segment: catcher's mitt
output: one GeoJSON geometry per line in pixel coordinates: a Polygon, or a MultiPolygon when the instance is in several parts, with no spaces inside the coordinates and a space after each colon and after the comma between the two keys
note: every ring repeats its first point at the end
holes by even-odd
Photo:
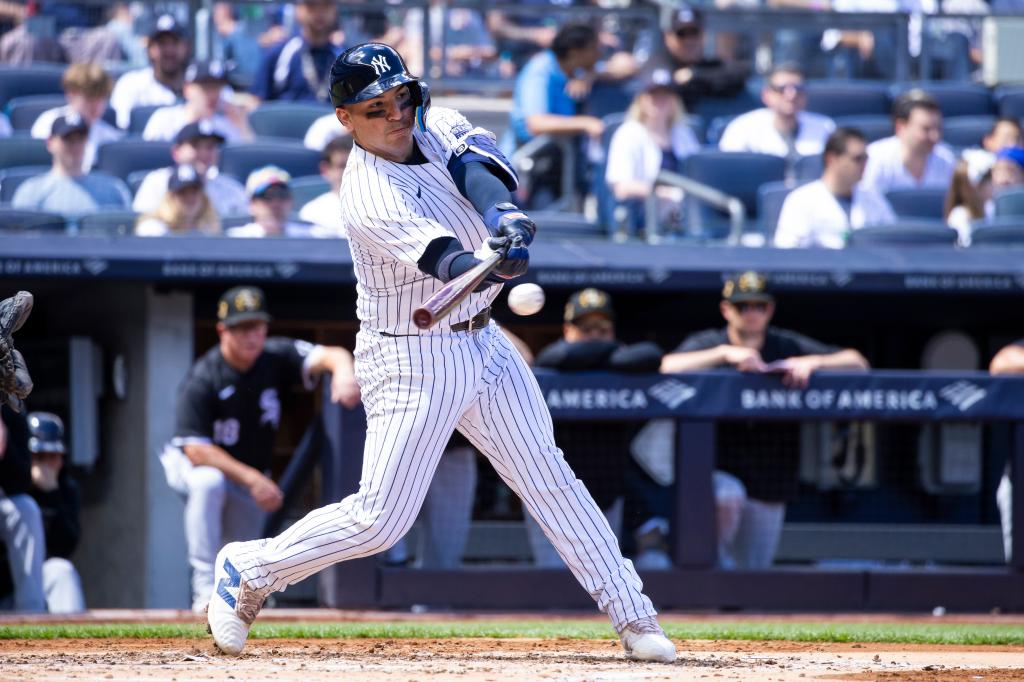
{"type": "Polygon", "coordinates": [[[33,384],[22,356],[13,346],[12,334],[21,328],[31,312],[33,305],[33,295],[26,291],[20,291],[12,297],[0,301],[0,404],[6,403],[19,413],[22,408],[22,400],[27,397],[33,388],[33,384]]]}

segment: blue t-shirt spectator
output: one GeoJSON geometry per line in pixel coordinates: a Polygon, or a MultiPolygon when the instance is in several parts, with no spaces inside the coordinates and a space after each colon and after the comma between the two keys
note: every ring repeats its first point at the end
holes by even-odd
{"type": "Polygon", "coordinates": [[[309,101],[329,102],[329,79],[331,66],[341,51],[341,47],[329,43],[321,46],[312,46],[301,36],[295,36],[271,48],[265,53],[254,78],[252,94],[264,101],[272,100],[309,101]]]}
{"type": "Polygon", "coordinates": [[[115,208],[129,208],[132,199],[123,184],[111,182],[109,177],[86,175],[72,177],[51,171],[46,174],[31,178],[19,186],[12,199],[12,204],[15,208],[45,211],[67,215],[80,215],[92,212],[104,207],[115,208]]]}
{"type": "MultiPolygon", "coordinates": [[[[512,109],[510,115],[511,130],[515,137],[515,147],[523,144],[532,137],[527,128],[526,121],[529,116],[548,113],[571,116],[576,114],[577,102],[566,93],[566,86],[570,78],[561,69],[555,54],[550,50],[545,50],[531,58],[523,68],[515,82],[512,109]]],[[[513,150],[502,150],[509,153],[513,150]]]]}

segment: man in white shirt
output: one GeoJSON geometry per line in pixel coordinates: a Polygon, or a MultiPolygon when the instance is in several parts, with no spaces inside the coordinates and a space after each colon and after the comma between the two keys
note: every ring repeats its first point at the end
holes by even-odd
{"type": "Polygon", "coordinates": [[[838,128],[826,141],[824,155],[824,170],[821,179],[804,185],[792,191],[783,203],[774,239],[775,246],[781,248],[803,248],[810,247],[843,248],[852,229],[895,222],[896,218],[886,199],[870,189],[859,186],[868,158],[866,137],[854,128],[838,128]]]}
{"type": "Polygon", "coordinates": [[[340,190],[345,169],[353,144],[351,136],[346,136],[333,139],[323,150],[319,166],[321,176],[329,183],[330,189],[304,205],[299,212],[299,217],[303,220],[325,229],[334,231],[340,236],[345,235],[341,213],[340,190]]]}
{"type": "Polygon", "coordinates": [[[864,184],[883,194],[895,189],[932,188],[949,188],[957,159],[952,150],[941,142],[942,128],[942,114],[935,99],[922,90],[913,89],[899,96],[893,105],[894,135],[871,143],[868,148],[869,159],[864,175],[864,184]]]}
{"type": "Polygon", "coordinates": [[[228,142],[251,140],[253,136],[245,110],[225,100],[223,94],[228,81],[225,67],[220,61],[194,62],[186,69],[184,89],[185,102],[161,108],[153,112],[142,134],[143,138],[149,140],[171,141],[182,127],[196,121],[208,120],[228,142]]]}
{"type": "Polygon", "coordinates": [[[286,171],[274,166],[266,166],[251,172],[246,183],[246,190],[250,198],[250,214],[254,220],[246,225],[226,229],[226,235],[230,237],[258,238],[271,237],[317,237],[338,236],[316,226],[290,221],[289,216],[294,204],[289,185],[292,177],[286,171]]]}
{"type": "MultiPolygon", "coordinates": [[[[176,164],[189,164],[204,176],[206,191],[215,209],[220,216],[242,215],[248,212],[248,197],[241,183],[227,175],[220,174],[218,169],[220,148],[225,139],[208,120],[203,120],[184,126],[175,136],[171,154],[176,164]]],[[[168,167],[155,170],[147,174],[137,191],[132,206],[136,212],[144,214],[155,211],[168,189],[168,184],[173,168],[168,167]]]]}
{"type": "Polygon", "coordinates": [[[835,129],[835,123],[827,116],[805,111],[807,100],[804,74],[797,65],[783,64],[774,68],[766,80],[761,94],[765,107],[740,115],[728,124],[719,141],[719,146],[722,151],[763,153],[788,158],[793,158],[821,153],[828,137],[835,129]]]}
{"type": "Polygon", "coordinates": [[[110,102],[117,114],[117,125],[124,130],[129,127],[131,110],[137,106],[172,105],[178,101],[182,93],[184,74],[188,61],[189,47],[184,30],[170,14],[159,17],[147,42],[147,55],[152,66],[124,73],[118,80],[111,95],[110,102]]]}
{"type": "Polygon", "coordinates": [[[77,63],[69,66],[62,76],[62,85],[68,104],[45,111],[38,116],[30,131],[32,137],[40,139],[48,139],[55,119],[75,112],[83,119],[89,127],[84,160],[84,169],[87,173],[94,163],[99,145],[120,139],[124,133],[102,119],[106,111],[113,84],[111,77],[98,65],[91,63],[77,63]]]}

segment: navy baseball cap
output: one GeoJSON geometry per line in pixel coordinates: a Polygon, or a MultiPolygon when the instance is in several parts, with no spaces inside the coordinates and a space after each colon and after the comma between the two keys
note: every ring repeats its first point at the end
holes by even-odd
{"type": "Polygon", "coordinates": [[[57,117],[52,123],[50,137],[54,136],[65,137],[72,134],[79,133],[89,134],[89,124],[76,112],[72,111],[62,116],[57,117]]]}
{"type": "Polygon", "coordinates": [[[162,14],[156,21],[148,37],[150,41],[154,40],[164,34],[169,34],[183,40],[186,36],[185,28],[170,14],[162,14]]]}
{"type": "Polygon", "coordinates": [[[688,5],[682,5],[673,10],[671,18],[670,30],[675,31],[684,28],[693,28],[700,29],[703,24],[703,18],[699,9],[688,5]]]}
{"type": "Polygon", "coordinates": [[[263,291],[257,287],[251,286],[240,286],[230,289],[222,295],[218,303],[217,314],[217,319],[229,327],[248,321],[257,320],[268,322],[272,319],[266,309],[266,299],[263,291]]]}
{"type": "Polygon", "coordinates": [[[754,271],[747,271],[726,279],[721,298],[731,303],[746,302],[773,302],[774,298],[768,288],[768,281],[764,275],[754,271]]]}
{"type": "Polygon", "coordinates": [[[602,314],[611,320],[615,319],[610,297],[606,292],[595,288],[586,288],[572,294],[567,302],[564,313],[564,322],[573,323],[586,315],[594,313],[602,314]]]}
{"type": "Polygon", "coordinates": [[[216,128],[211,120],[207,119],[203,119],[186,125],[178,131],[174,138],[174,144],[177,145],[189,143],[197,139],[208,138],[216,140],[218,144],[223,144],[226,139],[216,128]]]}
{"type": "Polygon", "coordinates": [[[192,165],[188,164],[183,164],[175,166],[172,170],[172,173],[168,181],[168,190],[172,192],[176,192],[189,187],[202,187],[204,183],[202,175],[198,173],[192,165]]]}
{"type": "Polygon", "coordinates": [[[185,74],[185,82],[191,83],[202,82],[218,82],[227,83],[228,79],[227,70],[223,62],[216,60],[204,61],[194,62],[187,67],[185,74]]]}

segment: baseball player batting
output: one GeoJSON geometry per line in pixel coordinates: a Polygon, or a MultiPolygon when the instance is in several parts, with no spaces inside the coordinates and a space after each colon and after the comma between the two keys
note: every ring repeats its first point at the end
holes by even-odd
{"type": "Polygon", "coordinates": [[[361,323],[354,357],[368,422],[360,490],[342,501],[316,509],[277,537],[225,545],[215,560],[215,584],[208,611],[209,628],[219,649],[234,655],[242,650],[250,627],[268,595],[340,561],[368,556],[386,550],[407,532],[415,520],[446,443],[456,429],[486,456],[545,532],[579,582],[612,621],[630,658],[671,663],[677,652],[657,623],[656,613],[631,562],[624,558],[601,510],[566,463],[553,438],[552,421],[535,378],[513,346],[490,319],[490,307],[504,282],[526,272],[535,224],[510,201],[518,179],[496,147],[493,135],[468,123],[458,112],[430,107],[428,86],[409,74],[399,54],[386,44],[370,43],[351,48],[338,57],[331,71],[331,95],[337,117],[355,139],[341,191],[342,211],[357,280],[357,313],[361,323]],[[497,250],[501,261],[478,287],[432,328],[422,330],[412,321],[414,310],[446,284],[486,260],[497,250]]]}

